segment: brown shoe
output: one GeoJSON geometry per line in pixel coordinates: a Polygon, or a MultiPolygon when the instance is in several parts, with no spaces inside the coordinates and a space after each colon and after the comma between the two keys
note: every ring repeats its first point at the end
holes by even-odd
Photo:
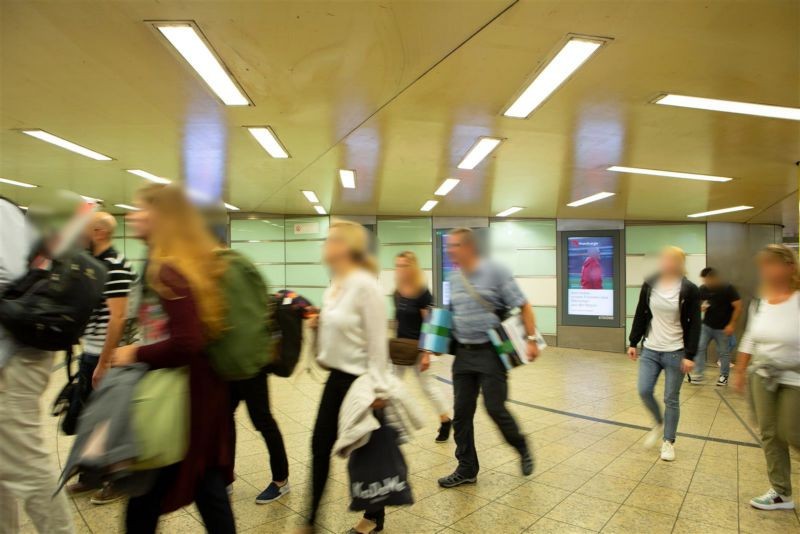
{"type": "Polygon", "coordinates": [[[96,489],[96,487],[92,487],[79,480],[73,483],[66,486],[66,490],[69,495],[74,496],[80,495],[94,490],[96,489]]]}
{"type": "Polygon", "coordinates": [[[102,489],[96,492],[90,499],[90,503],[97,505],[103,505],[115,502],[123,498],[123,494],[115,491],[111,485],[105,485],[102,489]]]}

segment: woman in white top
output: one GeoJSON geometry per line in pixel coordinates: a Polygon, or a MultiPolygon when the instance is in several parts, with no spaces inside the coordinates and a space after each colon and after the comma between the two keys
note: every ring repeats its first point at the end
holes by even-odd
{"type": "MultiPolygon", "coordinates": [[[[331,271],[332,285],[324,293],[318,328],[318,363],[331,371],[323,391],[312,439],[312,499],[308,530],[313,531],[316,515],[329,474],[331,453],[337,437],[339,412],[347,391],[358,376],[370,373],[376,388],[374,408],[383,408],[383,398],[391,368],[388,356],[388,323],[385,299],[379,287],[375,262],[368,252],[368,236],[364,227],[359,224],[347,221],[339,221],[332,224],[324,248],[323,259],[331,271]]],[[[384,516],[383,509],[366,515],[351,532],[362,533],[378,532],[383,529],[384,516]]]]}
{"type": "Polygon", "coordinates": [[[789,445],[800,449],[800,268],[796,254],[785,245],[769,245],[757,255],[761,286],[759,298],[751,303],[746,330],[740,343],[734,380],[734,387],[741,392],[745,389],[749,363],[750,390],[760,430],[771,488],[768,492],[750,501],[751,506],[762,510],[793,509],[789,445]]]}
{"type": "Polygon", "coordinates": [[[661,447],[661,460],[672,462],[675,458],[674,445],[680,413],[679,397],[684,375],[693,369],[701,328],[699,289],[685,277],[685,253],[679,247],[667,247],[661,252],[658,275],[644,281],[629,338],[630,344],[627,355],[634,361],[638,359],[637,346],[643,339],[643,347],[639,365],[638,388],[641,399],[657,424],[645,439],[645,446],[654,447],[663,439],[661,447]],[[664,396],[665,412],[663,416],[653,394],[655,386],[662,371],[665,375],[664,396]]]}

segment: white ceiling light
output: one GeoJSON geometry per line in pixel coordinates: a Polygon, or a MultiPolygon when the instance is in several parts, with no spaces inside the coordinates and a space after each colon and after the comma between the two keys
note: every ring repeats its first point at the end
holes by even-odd
{"type": "Polygon", "coordinates": [[[688,215],[688,217],[693,218],[704,217],[721,214],[734,212],[748,210],[754,208],[751,206],[742,205],[733,207],[698,213],[688,215]]]}
{"type": "Polygon", "coordinates": [[[450,192],[460,183],[459,179],[452,178],[448,178],[444,180],[444,181],[434,193],[437,196],[446,196],[450,192]]]}
{"type": "Polygon", "coordinates": [[[538,107],[557,89],[593,54],[606,42],[599,39],[590,39],[574,37],[569,40],[514,102],[503,114],[508,117],[521,118],[526,118],[538,107]]]}
{"type": "Polygon", "coordinates": [[[800,121],[800,108],[785,107],[707,98],[670,94],[665,94],[654,100],[656,104],[731,113],[800,121]]]}
{"type": "Polygon", "coordinates": [[[24,211],[26,211],[28,210],[28,206],[18,205],[18,208],[24,211]]]}
{"type": "Polygon", "coordinates": [[[434,200],[427,200],[420,209],[420,211],[427,212],[432,210],[438,203],[438,201],[434,200]]]}
{"type": "Polygon", "coordinates": [[[125,204],[115,204],[115,206],[124,209],[134,211],[138,211],[141,209],[139,208],[131,205],[125,204]]]}
{"type": "Polygon", "coordinates": [[[84,195],[79,195],[81,198],[87,202],[94,203],[99,203],[104,202],[100,199],[84,195]]]}
{"type": "Polygon", "coordinates": [[[673,178],[707,181],[718,182],[727,182],[732,180],[732,178],[719,176],[691,173],[670,171],[618,166],[611,166],[606,170],[614,172],[637,174],[668,177],[673,178]]]}
{"type": "Polygon", "coordinates": [[[349,189],[356,189],[355,178],[355,171],[347,169],[340,169],[339,174],[342,187],[349,189]]]}
{"type": "Polygon", "coordinates": [[[605,192],[601,192],[567,204],[567,206],[572,207],[576,207],[604,199],[615,195],[615,193],[605,192]]]}
{"type": "Polygon", "coordinates": [[[310,203],[315,204],[319,203],[319,200],[317,196],[313,191],[307,190],[303,190],[302,193],[305,197],[310,203]]]}
{"type": "Polygon", "coordinates": [[[30,130],[22,130],[22,133],[52,144],[73,152],[98,161],[110,161],[112,158],[66,140],[42,130],[38,129],[32,129],[30,130]]]}
{"type": "Polygon", "coordinates": [[[231,106],[246,106],[251,103],[207,43],[198,28],[189,23],[174,23],[166,22],[155,24],[156,29],[160,32],[206,83],[224,104],[231,106]]]}
{"type": "Polygon", "coordinates": [[[241,209],[229,203],[224,203],[224,207],[229,210],[234,211],[238,211],[241,209]]]}
{"type": "Polygon", "coordinates": [[[127,172],[131,173],[153,182],[161,184],[167,184],[171,183],[169,179],[161,177],[140,169],[128,169],[127,172]]]}
{"type": "Polygon", "coordinates": [[[268,126],[264,126],[260,127],[246,127],[249,132],[269,155],[277,159],[285,159],[290,157],[288,153],[272,129],[268,126]]]}
{"type": "Polygon", "coordinates": [[[489,137],[481,137],[470,149],[458,165],[458,169],[473,169],[497,147],[501,143],[502,139],[489,137]]]}
{"type": "Polygon", "coordinates": [[[326,213],[326,211],[324,207],[320,205],[315,205],[314,208],[318,214],[323,215],[327,214],[326,213]]]}
{"type": "Polygon", "coordinates": [[[505,217],[515,213],[522,210],[524,208],[515,206],[507,209],[496,214],[497,217],[505,217]]]}
{"type": "Polygon", "coordinates": [[[40,186],[17,181],[3,178],[0,178],[0,183],[26,188],[36,188],[40,186]]]}

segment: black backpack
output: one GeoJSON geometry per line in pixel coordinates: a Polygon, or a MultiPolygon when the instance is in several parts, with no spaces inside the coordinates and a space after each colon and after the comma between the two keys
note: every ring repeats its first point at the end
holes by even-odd
{"type": "Polygon", "coordinates": [[[299,361],[302,347],[303,329],[303,319],[310,313],[312,306],[308,300],[292,291],[282,290],[275,294],[271,303],[274,349],[273,360],[265,369],[270,373],[282,377],[290,377],[299,361]]]}
{"type": "Polygon", "coordinates": [[[102,302],[107,273],[105,265],[84,251],[76,250],[65,253],[61,258],[52,261],[51,270],[31,269],[24,276],[7,287],[0,299],[0,322],[22,344],[42,350],[52,351],[69,349],[78,342],[95,308],[102,302]]]}

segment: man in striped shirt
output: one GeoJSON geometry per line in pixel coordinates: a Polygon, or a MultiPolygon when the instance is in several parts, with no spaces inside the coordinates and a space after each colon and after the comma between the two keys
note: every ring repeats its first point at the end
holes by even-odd
{"type": "MultiPolygon", "coordinates": [[[[117,223],[113,216],[105,212],[96,212],[86,231],[87,241],[95,258],[103,262],[109,271],[104,293],[104,299],[94,311],[87,325],[82,338],[83,352],[81,356],[78,377],[79,386],[85,401],[92,390],[97,387],[110,366],[112,352],[119,346],[125,329],[128,307],[128,300],[136,275],[127,259],[112,246],[112,240],[117,223]]],[[[92,504],[105,504],[117,500],[122,497],[107,486],[95,494],[91,499],[92,504]]],[[[68,487],[70,494],[83,493],[89,489],[79,481],[68,487]]]]}

